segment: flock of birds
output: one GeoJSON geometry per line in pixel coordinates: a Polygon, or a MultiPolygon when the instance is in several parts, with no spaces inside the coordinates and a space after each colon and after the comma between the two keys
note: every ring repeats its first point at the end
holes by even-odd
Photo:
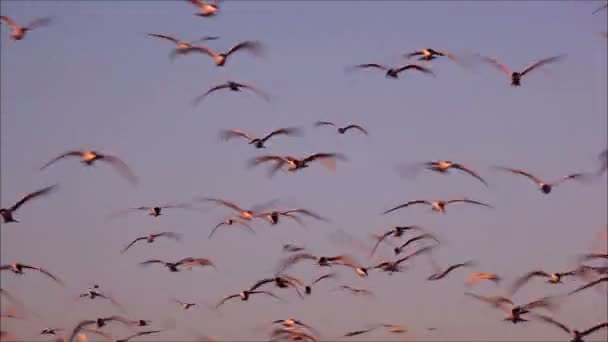
{"type": "MultiPolygon", "coordinates": [[[[370,259],[385,245],[390,246],[395,259],[384,259],[364,265],[349,254],[326,256],[312,254],[309,248],[289,243],[284,244],[282,248],[287,255],[279,264],[274,275],[255,282],[250,286],[244,286],[241,292],[227,295],[209,308],[215,310],[235,300],[247,301],[253,296],[266,296],[278,301],[285,301],[271,289],[291,289],[300,298],[311,296],[313,288],[337,278],[339,273],[333,271],[325,273],[308,282],[286,273],[294,264],[308,262],[320,268],[350,270],[360,277],[367,277],[372,273],[385,272],[389,274],[403,271],[405,263],[426,254],[431,261],[435,272],[428,277],[428,281],[438,281],[460,269],[477,267],[478,262],[471,260],[442,267],[436,263],[432,253],[442,244],[439,239],[421,226],[399,226],[372,236],[373,245],[366,249],[370,259]]],[[[600,286],[608,281],[608,252],[591,252],[581,257],[578,267],[562,272],[549,273],[543,270],[533,270],[516,279],[503,296],[483,296],[470,291],[465,295],[506,313],[504,319],[515,324],[531,320],[553,326],[570,335],[571,341],[580,342],[586,337],[608,327],[608,322],[591,322],[587,330],[579,330],[568,327],[545,313],[555,311],[563,296],[570,296],[592,287],[606,291],[600,286]],[[576,277],[586,281],[577,288],[563,295],[540,298],[529,303],[516,303],[511,299],[519,289],[534,278],[542,278],[549,284],[560,284],[565,277],[576,277]],[[604,264],[594,265],[590,263],[603,260],[604,264]]],[[[125,308],[98,285],[94,285],[77,297],[110,301],[122,314],[83,320],[68,332],[58,326],[42,329],[39,334],[55,336],[58,341],[86,341],[89,336],[98,335],[108,340],[125,342],[146,335],[159,334],[168,329],[140,330],[153,324],[149,320],[124,317],[125,308]],[[111,323],[121,324],[133,330],[133,334],[118,340],[104,328],[111,323]]],[[[223,206],[233,213],[210,230],[209,239],[221,227],[237,226],[255,234],[251,223],[262,219],[275,226],[287,218],[303,226],[305,217],[325,222],[330,219],[303,208],[285,210],[276,207],[276,200],[247,209],[235,203],[220,198],[202,197],[183,204],[133,207],[112,216],[118,216],[135,211],[147,211],[151,217],[158,217],[168,209],[195,209],[195,203],[207,203],[223,206]]],[[[169,56],[173,58],[196,53],[210,56],[218,67],[226,66],[229,58],[245,51],[258,56],[264,47],[259,41],[246,41],[237,44],[225,52],[218,52],[200,43],[220,39],[216,36],[206,36],[196,41],[188,42],[163,34],[151,33],[148,36],[172,42],[175,46],[169,56]]],[[[331,170],[335,168],[336,161],[346,161],[347,157],[339,153],[321,152],[305,156],[296,157],[289,155],[263,155],[252,158],[249,163],[250,167],[269,164],[269,177],[279,171],[300,172],[317,161],[331,170]]],[[[608,149],[599,154],[600,165],[597,170],[570,174],[551,181],[546,181],[524,170],[496,165],[495,170],[524,177],[533,182],[542,194],[549,195],[556,186],[566,182],[586,182],[602,176],[608,168],[608,149]]],[[[68,157],[77,157],[84,166],[93,166],[97,161],[107,163],[130,182],[136,185],[137,177],[119,157],[104,152],[82,149],[61,153],[42,166],[42,170],[68,157]]],[[[317,341],[323,338],[318,330],[295,318],[273,320],[270,341],[294,340],[317,341]]],[[[485,186],[489,185],[477,171],[460,163],[447,160],[436,160],[404,166],[401,170],[404,176],[411,176],[423,170],[444,174],[457,170],[473,177],[485,186]]],[[[219,136],[225,141],[239,138],[258,149],[264,149],[271,138],[300,135],[302,131],[297,127],[287,127],[274,130],[260,137],[237,129],[221,131],[219,136]]],[[[434,212],[446,214],[446,206],[459,203],[494,208],[489,204],[468,197],[437,200],[419,199],[400,204],[383,212],[387,214],[413,206],[426,205],[434,212]]],[[[176,261],[153,259],[140,262],[141,267],[156,265],[164,267],[172,273],[204,267],[216,268],[213,261],[207,258],[187,257],[176,261]]],[[[521,86],[522,77],[539,68],[562,59],[563,55],[546,58],[533,63],[521,71],[513,71],[493,58],[478,55],[479,59],[495,67],[509,77],[512,86],[521,86]]],[[[26,194],[13,205],[0,209],[3,225],[20,222],[15,216],[19,209],[30,201],[51,194],[57,190],[57,184],[26,194]]],[[[377,69],[385,72],[386,77],[395,78],[407,71],[417,71],[434,76],[431,67],[411,62],[397,68],[368,62],[352,69],[377,69]]],[[[24,39],[29,32],[52,23],[50,18],[36,19],[23,27],[4,14],[0,19],[11,29],[10,36],[15,42],[24,39]]],[[[231,81],[214,86],[193,101],[197,105],[207,96],[222,89],[233,91],[249,90],[269,101],[269,96],[252,85],[231,81]]],[[[39,272],[63,286],[63,280],[43,267],[14,262],[0,266],[0,270],[20,275],[32,271],[39,272]]],[[[0,289],[1,298],[10,302],[9,309],[2,312],[1,318],[26,319],[28,313],[22,302],[5,289],[0,289]]],[[[459,57],[447,52],[428,48],[404,55],[408,59],[416,57],[422,63],[445,57],[458,62],[459,57]]],[[[361,335],[380,329],[393,334],[407,334],[408,328],[394,324],[382,323],[346,333],[342,337],[361,335]]],[[[139,237],[128,243],[120,253],[126,253],[140,242],[153,243],[159,238],[180,240],[182,235],[174,232],[161,232],[139,237]]],[[[360,133],[368,136],[367,129],[357,124],[340,125],[326,121],[318,121],[313,126],[335,129],[338,134],[360,133]]],[[[499,284],[505,281],[496,273],[472,271],[465,284],[468,289],[483,280],[499,284]]],[[[199,9],[197,16],[210,17],[219,15],[219,3],[200,0],[188,0],[199,9]]],[[[372,296],[373,291],[341,284],[332,291],[346,291],[355,295],[372,296]]],[[[186,311],[198,304],[174,299],[186,311]]],[[[10,332],[1,331],[1,340],[17,339],[10,332]]],[[[603,232],[599,239],[608,245],[608,232],[603,232]]],[[[606,3],[593,13],[608,8],[606,3]]]]}

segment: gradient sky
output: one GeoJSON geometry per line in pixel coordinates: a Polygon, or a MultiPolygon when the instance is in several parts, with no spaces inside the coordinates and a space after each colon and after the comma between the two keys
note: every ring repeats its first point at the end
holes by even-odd
{"type": "MultiPolygon", "coordinates": [[[[65,290],[36,273],[21,277],[2,271],[1,285],[42,317],[26,321],[3,320],[2,327],[27,340],[40,340],[39,331],[52,325],[72,329],[79,320],[117,313],[107,302],[93,301],[73,302],[74,296],[96,282],[128,307],[128,317],[154,320],[157,326],[174,319],[178,329],[142,340],[189,340],[193,330],[228,340],[260,340],[267,336],[251,330],[266,321],[294,316],[318,328],[327,340],[378,322],[408,325],[417,340],[563,340],[568,337],[557,329],[538,323],[514,325],[501,321],[503,314],[463,295],[467,270],[459,270],[437,283],[424,280],[432,271],[426,257],[418,258],[404,274],[373,273],[365,280],[339,267],[340,280],[322,284],[304,302],[288,291],[276,291],[288,304],[261,298],[226,304],[218,316],[204,307],[184,312],[168,299],[215,303],[224,296],[241,291],[259,279],[271,275],[287,241],[301,243],[320,255],[351,253],[364,264],[372,263],[356,250],[328,241],[333,232],[341,230],[363,240],[394,225],[422,224],[443,241],[435,256],[443,264],[478,259],[477,271],[495,271],[508,281],[537,267],[552,272],[569,270],[576,256],[590,250],[595,235],[607,222],[606,174],[591,184],[566,183],[546,197],[524,178],[492,172],[488,167],[499,164],[526,169],[542,178],[553,179],[568,173],[596,169],[598,153],[607,146],[607,41],[597,33],[607,30],[606,12],[590,15],[601,3],[528,1],[418,1],[226,1],[216,18],[199,18],[185,1],[1,1],[0,12],[22,24],[41,16],[52,16],[53,25],[30,32],[22,42],[10,41],[6,25],[1,28],[1,204],[8,207],[25,193],[50,184],[61,184],[56,194],[27,204],[15,215],[23,222],[2,226],[1,264],[19,261],[43,266],[66,281],[65,290]],[[109,221],[107,215],[124,208],[190,200],[196,196],[220,197],[248,206],[279,197],[287,207],[300,206],[330,217],[331,223],[310,222],[304,230],[288,220],[272,228],[263,221],[255,223],[257,236],[235,229],[221,230],[209,241],[208,231],[230,211],[207,206],[201,211],[169,210],[157,220],[140,213],[109,221]],[[508,78],[486,65],[460,66],[443,58],[432,63],[437,78],[407,72],[398,80],[386,79],[380,71],[345,72],[346,67],[362,63],[404,64],[402,53],[425,47],[493,56],[516,70],[537,59],[564,53],[568,58],[525,77],[521,88],[510,87],[508,78]],[[262,57],[235,54],[224,68],[217,68],[209,57],[194,54],[169,62],[170,43],[146,36],[149,31],[189,39],[218,34],[221,38],[208,45],[223,50],[242,40],[260,40],[266,47],[262,57]],[[336,151],[349,157],[332,173],[318,164],[298,174],[280,174],[269,180],[265,168],[246,169],[246,161],[259,153],[300,154],[336,151]],[[132,187],[104,164],[85,169],[75,160],[65,160],[42,172],[37,169],[57,153],[88,147],[122,157],[139,177],[139,186],[132,187]],[[477,169],[491,183],[488,189],[467,175],[423,173],[412,181],[398,176],[396,165],[434,159],[456,160],[477,169]],[[258,135],[286,125],[303,127],[305,136],[276,138],[261,152],[239,140],[224,143],[218,140],[219,129],[240,128],[258,135]],[[400,203],[417,198],[436,199],[466,196],[496,205],[494,210],[463,205],[448,208],[448,215],[437,215],[420,206],[383,216],[378,213],[400,203]],[[175,260],[188,256],[211,258],[219,270],[204,269],[172,274],[159,267],[139,268],[136,263],[152,258],[175,260]],[[218,92],[194,108],[190,101],[211,86],[229,80],[254,83],[273,97],[269,104],[248,93],[218,92]],[[183,233],[183,242],[165,240],[133,247],[125,256],[118,251],[137,236],[161,230],[183,233]],[[316,120],[362,124],[371,133],[339,135],[330,129],[311,127],[316,120]],[[375,290],[376,300],[327,291],[341,283],[375,290]]],[[[553,317],[582,330],[606,319],[607,298],[593,290],[567,299],[553,317]]],[[[570,290],[582,283],[568,278],[563,285],[551,287],[540,280],[531,282],[514,297],[517,303],[570,290]]],[[[308,281],[325,272],[304,263],[289,272],[308,281]]],[[[502,293],[492,284],[482,284],[475,292],[489,295],[502,293]]],[[[378,331],[357,340],[399,338],[378,331]]],[[[129,333],[120,326],[109,328],[120,338],[129,333]]],[[[608,336],[606,330],[593,336],[597,341],[608,336]]]]}

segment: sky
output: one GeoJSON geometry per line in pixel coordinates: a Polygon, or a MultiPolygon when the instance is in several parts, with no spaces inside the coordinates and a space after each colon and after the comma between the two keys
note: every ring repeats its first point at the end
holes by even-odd
{"type": "MultiPolygon", "coordinates": [[[[3,319],[1,327],[26,340],[49,340],[37,334],[45,327],[73,328],[77,321],[120,313],[105,301],[73,301],[80,292],[97,283],[127,307],[127,317],[152,320],[155,328],[174,323],[175,329],[140,341],[192,340],[194,330],[224,340],[262,340],[267,336],[254,328],[271,320],[295,317],[317,328],[327,340],[374,323],[405,324],[416,340],[560,340],[568,337],[557,329],[537,322],[515,325],[501,321],[504,314],[463,295],[466,276],[471,270],[496,272],[505,279],[504,286],[480,284],[475,293],[494,296],[517,277],[537,268],[554,273],[571,269],[578,255],[590,251],[596,235],[607,224],[606,174],[590,183],[565,183],[546,196],[525,178],[491,171],[493,164],[521,168],[549,181],[570,173],[595,170],[599,153],[607,147],[607,40],[598,33],[607,31],[606,11],[590,15],[602,3],[583,1],[433,1],[225,1],[216,17],[200,18],[186,1],[1,1],[0,12],[22,24],[43,16],[53,17],[52,25],[29,32],[23,41],[11,41],[6,24],[0,30],[1,205],[10,206],[24,194],[51,184],[60,184],[56,193],[25,204],[15,215],[23,222],[1,225],[1,264],[17,261],[42,266],[66,281],[65,289],[34,272],[21,276],[2,271],[0,284],[41,317],[24,321],[3,319]],[[340,279],[323,283],[304,301],[287,290],[271,290],[288,302],[275,304],[269,297],[228,303],[215,313],[203,305],[184,312],[169,299],[211,304],[273,274],[286,242],[304,244],[315,255],[351,254],[364,265],[373,263],[352,243],[334,243],[337,232],[370,244],[369,234],[385,232],[394,225],[422,225],[443,242],[433,255],[443,265],[471,260],[479,262],[474,269],[458,270],[436,283],[425,279],[433,271],[426,257],[417,258],[403,273],[390,276],[376,271],[363,280],[345,268],[334,268],[340,279]],[[307,219],[304,229],[288,219],[273,227],[262,221],[254,222],[255,235],[236,229],[220,230],[209,240],[209,230],[231,213],[227,208],[197,204],[198,210],[168,210],[157,219],[140,212],[109,220],[108,215],[125,208],[188,201],[199,196],[224,198],[246,207],[279,198],[283,208],[302,207],[332,219],[326,223],[307,219]],[[348,67],[364,63],[405,64],[404,53],[429,47],[471,57],[473,53],[491,56],[518,71],[539,58],[565,54],[566,59],[524,76],[521,88],[510,87],[508,77],[487,65],[439,59],[430,64],[437,77],[407,71],[395,81],[372,69],[346,73],[348,67]],[[208,56],[193,54],[169,61],[172,44],[146,35],[160,32],[190,41],[209,34],[221,37],[208,45],[222,51],[243,40],[259,40],[265,48],[261,57],[237,53],[220,69],[208,56]],[[348,158],[332,172],[317,164],[294,174],[280,173],[268,179],[266,167],[247,168],[247,161],[260,154],[303,155],[319,152],[340,152],[348,158]],[[102,162],[86,169],[75,159],[66,159],[40,172],[39,168],[52,157],[70,149],[93,149],[121,157],[139,178],[138,186],[132,186],[102,162]],[[421,172],[414,180],[400,177],[396,169],[399,165],[439,159],[458,161],[476,170],[490,183],[488,188],[466,174],[421,172]],[[302,127],[304,136],[272,138],[261,152],[239,140],[224,142],[217,137],[221,129],[241,129],[260,136],[278,127],[302,127]],[[442,216],[421,205],[381,216],[382,211],[412,199],[445,199],[464,196],[492,204],[494,209],[463,205],[451,206],[442,216]],[[150,259],[178,260],[186,256],[210,258],[218,267],[175,273],[159,267],[140,268],[137,263],[150,259]],[[252,83],[272,96],[269,103],[249,93],[216,92],[194,108],[192,100],[213,85],[230,80],[252,83]],[[164,240],[135,246],[124,255],[119,251],[135,237],[168,230],[183,234],[183,241],[164,240]],[[317,120],[360,124],[369,130],[369,136],[350,131],[343,136],[328,128],[312,127],[317,120]],[[331,290],[342,283],[375,291],[376,298],[358,297],[331,290]]],[[[582,330],[607,319],[607,297],[593,290],[565,299],[554,318],[582,330]]],[[[513,299],[518,303],[568,291],[583,283],[574,278],[554,287],[537,278],[520,290],[513,299]]],[[[308,282],[325,271],[303,262],[288,272],[308,282]]],[[[350,340],[400,339],[379,331],[350,340]]],[[[129,331],[114,325],[109,331],[123,338],[129,331]]],[[[606,339],[606,329],[589,340],[606,339]]]]}

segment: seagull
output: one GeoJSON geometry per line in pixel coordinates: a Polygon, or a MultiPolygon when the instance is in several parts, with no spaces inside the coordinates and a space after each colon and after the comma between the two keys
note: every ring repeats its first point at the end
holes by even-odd
{"type": "Polygon", "coordinates": [[[380,235],[372,235],[377,240],[375,244],[370,253],[370,258],[374,254],[378,247],[387,237],[391,236],[397,238],[402,236],[406,231],[413,230],[423,230],[421,226],[412,225],[410,226],[395,226],[390,230],[380,235]]]}
{"type": "Polygon", "coordinates": [[[359,295],[374,296],[373,292],[372,292],[369,290],[361,288],[354,288],[350,286],[346,285],[342,285],[333,290],[346,290],[352,293],[352,294],[359,295]]]}
{"type": "Polygon", "coordinates": [[[467,261],[467,262],[455,264],[450,266],[444,270],[440,271],[442,270],[437,269],[437,272],[431,275],[426,279],[430,281],[436,280],[439,280],[445,277],[451,272],[456,269],[464,267],[469,267],[474,265],[476,264],[472,261],[467,261]]]}
{"type": "Polygon", "coordinates": [[[544,308],[550,310],[554,309],[554,302],[552,297],[545,297],[522,306],[516,305],[509,299],[501,296],[496,296],[490,297],[480,296],[470,292],[464,294],[489,304],[494,308],[498,308],[501,309],[510,315],[503,320],[510,321],[514,324],[529,321],[520,316],[530,312],[530,310],[537,308],[544,308]]]}
{"type": "Polygon", "coordinates": [[[319,257],[313,255],[308,253],[298,253],[290,256],[281,261],[279,265],[277,274],[280,274],[288,268],[292,266],[298,262],[302,260],[311,260],[315,261],[318,266],[323,267],[330,267],[333,265],[340,265],[347,266],[355,264],[354,260],[351,256],[347,255],[341,255],[330,257],[323,256],[319,257]]]}
{"type": "Polygon", "coordinates": [[[540,191],[546,194],[551,193],[552,189],[563,182],[570,180],[577,180],[584,179],[588,176],[583,173],[576,173],[565,176],[551,182],[547,182],[547,183],[542,180],[523,170],[504,167],[499,166],[494,169],[505,171],[524,176],[528,178],[538,185],[540,191]]]}
{"type": "Polygon", "coordinates": [[[546,58],[533,63],[520,72],[514,72],[504,65],[499,63],[496,59],[488,57],[481,58],[486,62],[491,64],[501,71],[508,75],[511,79],[511,86],[520,86],[521,78],[528,73],[533,70],[546,64],[555,62],[560,60],[565,56],[563,55],[546,58]]]}
{"type": "Polygon", "coordinates": [[[573,294],[577,293],[586,289],[594,286],[603,282],[608,282],[608,276],[605,276],[589,283],[579,287],[576,289],[569,292],[568,295],[569,296],[573,294]]]}
{"type": "Polygon", "coordinates": [[[335,169],[335,163],[337,159],[346,160],[344,155],[336,153],[316,153],[300,159],[292,156],[287,156],[265,155],[256,157],[249,162],[250,167],[256,166],[262,163],[269,162],[274,162],[275,164],[270,171],[270,177],[285,165],[287,165],[287,171],[292,172],[306,168],[310,166],[309,163],[317,160],[323,163],[328,169],[333,170],[335,169]]]}
{"type": "Polygon", "coordinates": [[[535,277],[540,277],[547,278],[546,283],[553,284],[562,284],[562,280],[564,277],[576,275],[577,271],[576,270],[567,272],[562,272],[554,273],[550,274],[544,271],[540,270],[536,270],[529,272],[517,279],[513,285],[511,291],[510,290],[511,295],[518,291],[521,286],[522,286],[530,280],[535,277]]]}
{"type": "Polygon", "coordinates": [[[468,288],[469,287],[481,280],[488,280],[492,281],[497,284],[503,279],[495,273],[485,272],[472,272],[469,277],[465,284],[468,288]]]}
{"type": "Polygon", "coordinates": [[[293,127],[289,127],[287,128],[283,128],[277,129],[269,133],[261,138],[257,138],[241,130],[237,129],[228,130],[224,130],[220,132],[220,136],[223,140],[227,141],[231,139],[236,137],[240,137],[244,138],[248,140],[250,145],[254,145],[258,149],[266,148],[265,144],[267,140],[274,136],[283,135],[289,136],[292,135],[299,135],[301,131],[297,128],[293,127]]]}
{"type": "Polygon", "coordinates": [[[427,49],[424,49],[405,54],[404,56],[407,58],[411,58],[417,56],[421,56],[417,59],[419,60],[424,61],[430,61],[435,59],[439,57],[447,57],[454,60],[454,56],[448,52],[436,50],[429,48],[425,48],[427,49]]]}
{"type": "Polygon", "coordinates": [[[175,208],[184,209],[191,209],[191,205],[187,203],[183,203],[181,204],[169,204],[158,206],[143,206],[130,208],[120,211],[112,216],[121,216],[128,213],[135,211],[147,211],[149,216],[156,217],[161,216],[164,209],[177,209],[175,208]]]}
{"type": "Polygon", "coordinates": [[[249,292],[255,291],[262,286],[269,283],[273,283],[276,287],[281,288],[287,288],[292,287],[297,291],[298,296],[302,298],[302,296],[298,288],[299,286],[303,286],[303,283],[297,278],[287,275],[283,274],[281,275],[276,275],[275,277],[262,279],[254,284],[248,291],[249,292]]]}
{"type": "Polygon", "coordinates": [[[279,218],[282,216],[288,217],[301,224],[304,222],[297,216],[294,214],[302,214],[316,219],[320,221],[327,221],[329,220],[309,210],[305,209],[298,208],[296,209],[292,209],[284,211],[278,211],[264,212],[256,214],[255,217],[263,217],[267,219],[273,226],[279,223],[279,218]]]}
{"type": "Polygon", "coordinates": [[[317,278],[308,285],[305,286],[305,292],[308,296],[309,295],[312,293],[312,286],[321,281],[322,280],[327,279],[334,278],[337,276],[336,273],[327,273],[317,278]]]}
{"type": "Polygon", "coordinates": [[[216,268],[214,264],[208,259],[202,258],[196,258],[188,257],[183,259],[176,262],[167,262],[160,260],[150,260],[140,263],[141,266],[146,266],[152,264],[159,263],[157,264],[162,264],[166,267],[172,272],[178,272],[182,269],[178,268],[181,266],[187,267],[185,268],[190,269],[194,266],[210,266],[216,268]]]}
{"type": "Polygon", "coordinates": [[[17,262],[8,265],[4,265],[0,266],[0,271],[9,270],[16,274],[20,275],[24,275],[24,269],[30,269],[35,270],[45,275],[53,280],[60,285],[64,286],[61,280],[44,269],[40,267],[36,267],[24,264],[17,262]]]}
{"type": "Polygon", "coordinates": [[[383,214],[387,214],[389,213],[408,206],[416,204],[426,204],[431,206],[433,211],[440,213],[446,213],[445,208],[448,204],[457,203],[467,203],[474,204],[490,208],[494,208],[491,205],[465,198],[460,198],[458,199],[454,199],[445,201],[437,200],[432,201],[424,200],[416,200],[405,203],[397,206],[384,212],[383,214]]]}
{"type": "Polygon", "coordinates": [[[230,91],[239,92],[243,89],[249,90],[261,97],[266,101],[270,101],[270,97],[265,93],[261,91],[254,86],[249,84],[241,83],[233,81],[228,81],[225,83],[219,84],[210,88],[210,89],[201,95],[194,99],[193,105],[197,105],[205,98],[210,94],[216,91],[223,89],[229,89],[230,91]]]}
{"type": "Polygon", "coordinates": [[[96,325],[97,328],[101,328],[106,326],[108,322],[118,322],[122,323],[127,326],[130,326],[130,321],[120,316],[115,315],[113,316],[99,318],[92,320],[86,320],[80,321],[74,329],[68,341],[73,341],[80,331],[91,325],[96,325]]]}
{"type": "Polygon", "coordinates": [[[388,78],[398,79],[400,73],[407,70],[417,70],[423,73],[435,76],[431,69],[414,64],[408,64],[397,68],[393,68],[389,67],[379,64],[373,63],[368,64],[363,64],[355,66],[354,68],[364,69],[373,68],[385,71],[385,76],[388,78]]]}
{"type": "Polygon", "coordinates": [[[222,199],[216,198],[210,198],[198,198],[199,201],[213,202],[227,207],[237,212],[238,214],[237,218],[241,220],[248,221],[252,221],[257,213],[274,204],[277,200],[273,200],[263,204],[257,205],[247,210],[242,208],[238,205],[234,203],[222,199]]]}
{"type": "Polygon", "coordinates": [[[121,160],[118,157],[90,150],[73,150],[61,154],[51,160],[41,167],[41,171],[57,161],[66,157],[73,157],[75,156],[80,157],[82,163],[87,166],[91,166],[97,160],[108,162],[123,176],[133,184],[137,183],[137,179],[126,164],[121,160]]]}
{"type": "Polygon", "coordinates": [[[224,298],[216,305],[216,309],[218,308],[226,302],[231,299],[237,298],[237,297],[241,299],[241,301],[247,301],[251,295],[258,294],[264,294],[272,297],[280,301],[282,301],[282,299],[270,292],[266,291],[259,291],[255,290],[257,291],[243,291],[238,294],[236,294],[230,295],[224,298]]]}
{"type": "Polygon", "coordinates": [[[183,41],[168,35],[152,33],[146,34],[149,36],[167,40],[173,42],[176,46],[172,52],[170,56],[172,58],[176,55],[182,55],[186,53],[190,49],[194,46],[195,43],[206,41],[219,39],[219,36],[205,36],[195,41],[190,42],[186,41],[183,41]]]}
{"type": "Polygon", "coordinates": [[[400,264],[414,257],[422,254],[427,253],[433,251],[431,250],[437,246],[435,245],[433,246],[427,246],[415,251],[404,257],[394,261],[384,261],[371,268],[374,269],[379,269],[390,274],[396,272],[401,272],[402,268],[400,264]]]}
{"type": "Polygon", "coordinates": [[[240,43],[239,43],[231,48],[226,52],[218,53],[205,46],[194,46],[184,51],[184,53],[197,52],[206,54],[214,59],[216,66],[220,67],[224,66],[227,61],[229,56],[234,53],[240,50],[247,51],[255,55],[259,55],[262,49],[261,43],[256,41],[245,41],[240,43]]]}
{"type": "Polygon", "coordinates": [[[0,217],[2,215],[3,223],[20,222],[13,217],[13,213],[19,209],[22,205],[31,200],[35,198],[49,194],[58,187],[56,185],[52,185],[33,192],[27,194],[20,199],[17,203],[12,206],[8,208],[0,208],[0,217]]]}
{"type": "Polygon", "coordinates": [[[186,0],[189,2],[200,9],[200,12],[195,14],[196,16],[205,17],[210,17],[216,15],[219,10],[218,2],[217,0],[213,2],[209,2],[205,0],[186,0]]]}
{"type": "Polygon", "coordinates": [[[471,169],[466,167],[462,164],[446,160],[439,160],[435,161],[430,161],[423,164],[426,169],[437,172],[442,174],[446,174],[451,169],[456,169],[464,172],[472,176],[481,182],[485,185],[488,186],[487,182],[476,172],[471,169]]]}
{"type": "Polygon", "coordinates": [[[213,235],[217,229],[223,226],[231,226],[237,224],[238,224],[244,227],[253,234],[255,234],[255,232],[251,226],[237,218],[228,218],[215,226],[210,233],[208,237],[210,239],[213,235]]]}
{"type": "Polygon", "coordinates": [[[191,303],[183,302],[178,299],[175,299],[174,297],[173,301],[181,306],[183,310],[187,310],[191,308],[192,307],[198,305],[195,303],[191,303]]]}
{"type": "Polygon", "coordinates": [[[433,240],[438,244],[441,242],[433,235],[429,233],[425,233],[420,235],[419,235],[409,239],[401,245],[397,247],[394,249],[394,253],[397,255],[401,253],[405,247],[414,242],[420,240],[425,239],[429,239],[433,240]]]}
{"type": "Polygon", "coordinates": [[[177,241],[181,240],[181,235],[177,233],[171,232],[163,232],[159,233],[156,233],[150,234],[146,236],[139,237],[134,240],[121,251],[121,253],[125,253],[128,249],[136,243],[136,242],[145,240],[147,243],[151,243],[155,242],[158,237],[165,237],[176,240],[177,241]]]}
{"type": "Polygon", "coordinates": [[[66,329],[60,328],[45,328],[38,334],[43,335],[50,335],[55,336],[59,333],[65,330],[66,329]]]}
{"type": "Polygon", "coordinates": [[[17,41],[22,40],[25,36],[27,32],[40,27],[46,26],[51,23],[51,19],[47,17],[37,19],[31,22],[25,26],[21,26],[14,22],[10,17],[2,15],[4,16],[0,16],[0,20],[6,23],[12,30],[10,36],[12,40],[17,41]]]}
{"type": "MultiPolygon", "coordinates": [[[[368,131],[366,129],[359,125],[355,124],[350,124],[344,127],[338,127],[337,130],[339,134],[345,134],[347,130],[351,129],[355,129],[360,131],[366,135],[368,135],[368,131]]],[[[318,121],[315,123],[315,127],[326,126],[336,126],[334,123],[326,121],[318,121]]]]}
{"type": "Polygon", "coordinates": [[[603,328],[608,328],[608,321],[598,324],[586,330],[582,331],[576,330],[577,329],[572,330],[565,325],[557,321],[550,317],[544,315],[538,314],[533,315],[542,321],[553,325],[559,328],[572,336],[570,342],[584,342],[583,337],[591,334],[603,328]]]}
{"type": "Polygon", "coordinates": [[[125,312],[124,306],[123,306],[113,298],[113,297],[103,293],[99,290],[99,285],[95,284],[92,288],[88,289],[86,292],[79,294],[77,298],[76,299],[88,298],[92,300],[98,297],[101,298],[108,300],[116,307],[123,312],[125,312]]]}

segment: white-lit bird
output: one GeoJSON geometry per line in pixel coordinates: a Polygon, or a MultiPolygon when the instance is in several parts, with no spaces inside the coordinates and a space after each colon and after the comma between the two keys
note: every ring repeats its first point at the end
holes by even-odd
{"type": "Polygon", "coordinates": [[[61,154],[51,160],[41,167],[42,170],[62,159],[66,157],[78,157],[81,159],[81,163],[87,166],[92,166],[96,160],[107,162],[114,167],[116,171],[117,171],[130,182],[134,184],[137,183],[137,179],[125,162],[118,158],[118,157],[90,150],[73,150],[61,154]]]}
{"type": "Polygon", "coordinates": [[[572,180],[584,180],[588,178],[588,175],[584,173],[574,173],[560,178],[550,182],[546,182],[523,170],[499,166],[493,168],[497,170],[506,171],[517,175],[521,175],[526,177],[534,182],[538,186],[540,191],[545,194],[551,193],[552,189],[556,186],[564,182],[572,180]]]}
{"type": "Polygon", "coordinates": [[[330,170],[335,170],[336,160],[347,160],[344,155],[337,153],[316,153],[302,158],[298,158],[291,156],[265,155],[256,157],[249,161],[249,166],[253,167],[263,163],[270,162],[274,163],[270,171],[269,176],[273,175],[284,166],[287,165],[287,171],[294,172],[309,167],[311,162],[315,161],[319,161],[330,170]]]}
{"type": "Polygon", "coordinates": [[[226,52],[218,53],[205,46],[193,46],[185,50],[184,49],[184,54],[192,52],[196,52],[203,53],[211,57],[215,62],[216,66],[220,67],[225,65],[227,61],[229,56],[238,51],[245,51],[249,52],[254,55],[260,55],[262,48],[262,43],[255,41],[245,41],[235,45],[226,52]]]}
{"type": "Polygon", "coordinates": [[[394,211],[413,205],[418,204],[425,204],[431,206],[433,211],[440,213],[446,213],[445,209],[448,204],[457,203],[467,203],[492,208],[492,206],[488,204],[466,198],[458,198],[444,201],[442,200],[435,200],[431,201],[427,200],[418,200],[410,201],[406,203],[399,205],[384,212],[383,214],[387,214],[394,211]]]}
{"type": "Polygon", "coordinates": [[[220,131],[220,138],[225,141],[227,141],[233,138],[240,137],[248,140],[248,144],[255,146],[257,149],[266,148],[265,144],[269,139],[273,137],[282,135],[289,136],[296,136],[301,134],[301,130],[295,127],[288,127],[274,130],[263,137],[258,138],[242,130],[237,129],[225,130],[220,131]]]}
{"type": "Polygon", "coordinates": [[[8,25],[11,29],[10,36],[12,40],[17,41],[21,40],[25,37],[26,33],[32,30],[41,27],[46,26],[51,23],[51,19],[47,17],[35,19],[26,26],[21,26],[19,25],[9,17],[4,15],[0,16],[0,20],[8,25]]]}

